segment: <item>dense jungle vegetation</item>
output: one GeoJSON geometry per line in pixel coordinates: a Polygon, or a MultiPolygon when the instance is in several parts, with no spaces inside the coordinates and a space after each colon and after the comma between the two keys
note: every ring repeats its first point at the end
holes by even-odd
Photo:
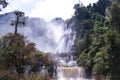
{"type": "Polygon", "coordinates": [[[76,31],[76,38],[75,43],[73,47],[73,49],[75,52],[75,56],[77,57],[77,61],[79,65],[80,66],[84,66],[86,70],[88,77],[93,74],[96,78],[96,80],[120,80],[120,1],[118,0],[98,0],[98,2],[93,4],[94,5],[90,4],[86,7],[81,4],[76,4],[74,7],[75,11],[74,15],[69,21],[74,23],[70,25],[74,28],[72,29],[76,31]]]}

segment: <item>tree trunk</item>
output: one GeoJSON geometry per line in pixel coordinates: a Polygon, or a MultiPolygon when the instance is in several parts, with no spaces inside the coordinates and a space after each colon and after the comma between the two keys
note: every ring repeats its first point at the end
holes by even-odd
{"type": "Polygon", "coordinates": [[[17,34],[17,29],[19,21],[19,17],[17,17],[17,19],[15,23],[15,30],[14,34],[17,34]]]}

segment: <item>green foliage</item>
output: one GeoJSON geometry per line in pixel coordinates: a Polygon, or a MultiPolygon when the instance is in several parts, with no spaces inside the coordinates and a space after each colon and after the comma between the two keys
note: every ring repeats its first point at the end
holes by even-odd
{"type": "Polygon", "coordinates": [[[92,9],[94,13],[98,13],[104,16],[105,16],[105,12],[107,7],[111,4],[111,1],[109,0],[98,0],[98,2],[93,4],[93,9],[92,9]]]}
{"type": "Polygon", "coordinates": [[[104,72],[104,65],[103,64],[96,64],[93,69],[94,72],[98,72],[93,74],[102,74],[104,72]],[[99,72],[99,73],[98,73],[99,72]]]}
{"type": "MultiPolygon", "coordinates": [[[[42,69],[42,66],[45,66],[46,70],[48,70],[50,76],[52,76],[54,68],[53,67],[55,63],[50,54],[46,54],[36,50],[35,45],[34,43],[28,43],[28,42],[26,43],[25,37],[23,35],[19,34],[8,33],[7,35],[6,33],[6,35],[2,37],[1,41],[0,50],[0,63],[1,61],[0,68],[0,74],[5,71],[6,72],[7,70],[8,74],[7,73],[1,76],[0,77],[1,78],[3,79],[6,75],[6,79],[8,77],[15,76],[15,77],[12,78],[14,79],[18,76],[23,75],[25,70],[28,65],[31,65],[31,70],[30,74],[31,72],[35,73],[38,72],[41,67],[42,69]],[[49,68],[50,70],[52,66],[52,71],[49,70],[49,68]],[[10,73],[12,73],[12,75],[10,76],[10,73]]],[[[42,79],[37,79],[40,80],[42,79]]]]}
{"type": "Polygon", "coordinates": [[[120,4],[119,4],[115,2],[114,1],[110,8],[110,11],[111,15],[110,13],[112,27],[115,28],[116,28],[116,31],[117,29],[120,33],[120,4]]]}
{"type": "Polygon", "coordinates": [[[110,69],[110,64],[109,66],[110,62],[110,56],[111,55],[107,54],[106,50],[103,50],[107,48],[105,47],[103,47],[100,51],[102,52],[97,52],[94,58],[94,62],[95,64],[93,69],[93,73],[94,72],[97,74],[106,74],[104,75],[108,74],[108,72],[110,69]],[[101,51],[102,50],[104,51],[101,51]],[[105,53],[104,54],[104,52],[105,52],[105,53]]]}
{"type": "Polygon", "coordinates": [[[87,54],[85,53],[81,53],[77,61],[78,61],[78,65],[81,66],[86,67],[87,65],[86,66],[87,63],[87,59],[88,61],[87,56],[87,54]]]}
{"type": "Polygon", "coordinates": [[[93,4],[93,7],[91,4],[86,7],[82,6],[76,6],[78,7],[74,11],[78,13],[77,14],[75,13],[76,19],[73,15],[73,21],[75,21],[73,27],[74,31],[75,29],[77,33],[77,35],[75,43],[74,48],[76,55],[78,58],[77,60],[79,65],[85,67],[85,69],[90,69],[85,71],[90,71],[95,74],[97,74],[94,76],[97,76],[96,80],[101,80],[100,76],[101,77],[104,77],[104,79],[109,80],[116,80],[120,79],[119,74],[120,76],[120,70],[119,72],[120,66],[120,61],[119,63],[120,57],[120,21],[119,17],[120,13],[119,14],[120,6],[119,1],[117,4],[116,1],[118,0],[113,0],[116,2],[111,2],[113,1],[111,0],[99,0],[98,2],[93,4]],[[106,14],[110,16],[104,17],[106,16],[105,13],[107,7],[107,9],[109,14],[106,14]],[[80,12],[79,12],[79,10],[82,11],[84,12],[80,12]],[[86,12],[84,15],[81,13],[83,13],[86,12]],[[88,16],[89,14],[89,17],[85,17],[88,16]],[[78,17],[81,16],[83,17],[78,17]],[[110,10],[109,8],[110,6],[110,10]],[[111,4],[112,3],[112,6],[111,4]],[[80,10],[81,9],[83,10],[80,10]]]}
{"type": "MultiPolygon", "coordinates": [[[[75,9],[75,14],[74,12],[75,17],[82,20],[90,17],[90,14],[88,8],[87,8],[83,6],[77,6],[75,9]]],[[[75,4],[78,5],[80,4],[75,4]]]]}
{"type": "Polygon", "coordinates": [[[27,55],[33,53],[31,52],[35,52],[35,48],[34,45],[29,46],[31,47],[31,50],[28,51],[29,47],[27,46],[33,43],[31,43],[25,44],[25,39],[23,35],[17,34],[15,35],[11,33],[6,34],[4,37],[3,35],[1,48],[2,52],[1,56],[3,59],[5,63],[6,61],[6,68],[13,67],[15,67],[18,74],[19,73],[20,74],[24,72],[24,69],[26,61],[25,59],[27,55]]]}
{"type": "Polygon", "coordinates": [[[114,75],[110,77],[112,77],[112,80],[116,80],[120,79],[119,74],[120,76],[120,71],[119,70],[120,66],[119,63],[120,65],[119,59],[120,61],[120,50],[119,52],[120,48],[120,34],[115,30],[111,30],[109,31],[108,32],[108,36],[107,36],[109,40],[108,40],[110,44],[110,52],[109,50],[111,57],[112,62],[111,65],[111,74],[114,75]]]}

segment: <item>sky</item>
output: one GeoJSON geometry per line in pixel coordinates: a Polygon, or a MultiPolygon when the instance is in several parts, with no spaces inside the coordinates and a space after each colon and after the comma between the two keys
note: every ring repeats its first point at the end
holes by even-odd
{"type": "MultiPolygon", "coordinates": [[[[40,17],[45,19],[46,20],[50,20],[57,17],[62,17],[63,19],[67,19],[71,17],[74,13],[73,7],[74,5],[75,4],[79,2],[79,0],[8,0],[9,2],[9,4],[7,8],[3,9],[2,13],[3,11],[3,13],[10,12],[15,10],[19,10],[25,12],[26,16],[33,17],[40,17]]],[[[90,3],[94,3],[98,1],[99,0],[80,0],[85,6],[89,4],[90,3]]]]}

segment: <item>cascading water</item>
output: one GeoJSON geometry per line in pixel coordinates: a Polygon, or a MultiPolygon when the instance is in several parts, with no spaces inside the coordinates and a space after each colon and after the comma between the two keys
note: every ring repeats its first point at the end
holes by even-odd
{"type": "Polygon", "coordinates": [[[60,26],[64,28],[62,32],[64,33],[62,34],[57,47],[56,48],[54,52],[55,53],[59,52],[60,53],[64,52],[65,53],[71,52],[71,47],[73,46],[75,38],[76,37],[75,32],[72,31],[71,27],[67,26],[66,22],[65,24],[64,22],[65,25],[62,25],[60,26]]]}
{"type": "MultiPolygon", "coordinates": [[[[71,48],[74,43],[75,37],[76,37],[75,32],[72,31],[71,27],[66,25],[65,21],[64,21],[60,19],[52,22],[46,22],[42,19],[38,18],[31,18],[25,17],[24,20],[26,23],[26,25],[20,28],[18,28],[18,32],[26,36],[28,40],[34,42],[36,44],[36,48],[40,50],[41,51],[46,52],[50,52],[56,54],[60,54],[60,55],[56,57],[57,65],[57,79],[60,80],[86,80],[85,77],[85,72],[83,68],[77,66],[77,63],[73,59],[74,56],[71,55],[71,48]],[[65,53],[66,56],[62,57],[64,56],[61,57],[62,53],[65,53]]],[[[2,31],[0,32],[1,36],[9,32],[14,32],[14,27],[12,26],[10,26],[11,20],[14,20],[14,12],[10,13],[8,13],[4,15],[1,15],[0,18],[1,19],[0,22],[0,28],[2,31]]],[[[27,74],[29,73],[28,71],[30,68],[31,67],[27,68],[25,73],[27,74]]]]}
{"type": "Polygon", "coordinates": [[[66,26],[62,26],[60,27],[65,27],[64,31],[63,31],[64,33],[61,37],[59,43],[59,44],[56,49],[55,52],[55,53],[59,53],[59,56],[58,54],[56,61],[57,59],[57,80],[89,80],[85,78],[85,72],[84,68],[80,67],[77,66],[77,62],[75,61],[74,60],[74,55],[73,57],[71,49],[74,43],[75,37],[76,37],[75,32],[73,32],[70,26],[68,26],[64,25],[66,26]],[[64,53],[64,57],[63,55],[64,53]]]}
{"type": "Polygon", "coordinates": [[[84,69],[79,67],[58,67],[58,74],[59,72],[58,76],[58,80],[88,80],[83,78],[84,77],[83,72],[84,74],[84,69]]]}

